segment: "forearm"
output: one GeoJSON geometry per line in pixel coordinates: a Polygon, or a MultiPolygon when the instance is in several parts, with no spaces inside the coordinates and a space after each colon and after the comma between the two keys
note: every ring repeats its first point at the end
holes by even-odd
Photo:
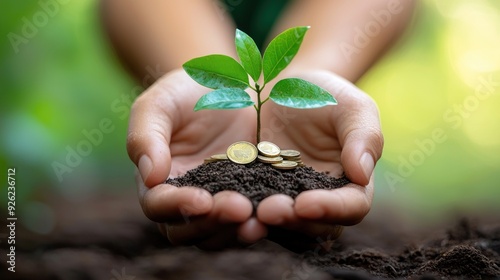
{"type": "Polygon", "coordinates": [[[126,65],[138,79],[143,79],[147,74],[146,68],[160,68],[163,73],[179,67],[188,60],[195,57],[216,53],[226,54],[234,56],[234,27],[232,22],[218,2],[213,0],[167,0],[150,0],[146,1],[126,0],[102,0],[102,15],[105,28],[117,53],[126,65]]]}
{"type": "Polygon", "coordinates": [[[360,78],[381,55],[388,49],[401,34],[410,21],[415,4],[413,0],[381,0],[359,1],[337,0],[296,0],[283,14],[274,29],[273,35],[289,27],[304,25],[311,26],[299,51],[291,66],[330,70],[353,82],[360,78]]]}

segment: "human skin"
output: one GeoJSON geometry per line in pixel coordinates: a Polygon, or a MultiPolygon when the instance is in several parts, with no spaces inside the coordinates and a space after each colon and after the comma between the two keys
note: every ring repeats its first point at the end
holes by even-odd
{"type": "MultiPolygon", "coordinates": [[[[399,36],[411,17],[414,1],[399,1],[402,11],[392,15],[391,22],[358,53],[348,57],[339,49],[339,44],[353,41],[356,26],[363,27],[370,19],[370,12],[386,9],[389,0],[377,0],[364,2],[323,0],[309,1],[293,1],[272,29],[271,37],[292,26],[311,25],[299,52],[290,65],[276,80],[287,77],[300,77],[315,83],[332,93],[340,105],[311,110],[300,110],[280,107],[271,102],[264,104],[262,114],[262,128],[280,146],[300,150],[305,163],[320,171],[328,171],[335,176],[344,172],[353,183],[340,189],[305,191],[294,200],[286,195],[274,195],[261,201],[254,216],[251,202],[239,193],[224,191],[213,196],[204,190],[192,187],[178,188],[164,183],[165,178],[178,176],[195,167],[207,156],[223,151],[233,142],[243,140],[255,142],[256,118],[254,108],[226,111],[208,111],[192,112],[196,100],[210,90],[195,83],[180,68],[183,63],[192,58],[215,53],[225,54],[236,58],[234,44],[234,24],[217,7],[212,1],[170,1],[154,0],[146,2],[107,0],[103,2],[104,23],[111,39],[121,58],[138,79],[145,76],[145,67],[158,65],[167,73],[137,98],[131,110],[127,146],[129,156],[138,167],[139,173],[137,180],[139,199],[146,215],[158,224],[161,231],[175,245],[194,245],[206,249],[215,249],[243,244],[250,244],[267,237],[292,249],[302,249],[300,244],[314,245],[314,240],[335,239],[340,233],[340,225],[352,225],[360,222],[370,209],[373,195],[373,169],[382,152],[383,142],[377,106],[372,99],[353,84],[391,45],[399,36]],[[293,239],[279,238],[288,232],[293,239]],[[280,116],[284,109],[289,120],[280,116]]],[[[262,94],[268,95],[271,83],[262,94]]]]}

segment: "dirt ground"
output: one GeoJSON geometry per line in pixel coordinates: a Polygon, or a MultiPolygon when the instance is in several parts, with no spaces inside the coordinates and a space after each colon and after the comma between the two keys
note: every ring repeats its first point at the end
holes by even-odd
{"type": "MultiPolygon", "coordinates": [[[[489,222],[476,216],[442,223],[440,228],[415,230],[408,227],[396,217],[392,218],[391,210],[370,214],[361,224],[345,229],[343,234],[328,253],[318,253],[319,249],[299,254],[293,253],[269,241],[263,241],[245,249],[235,249],[217,252],[205,252],[192,247],[172,248],[156,229],[155,225],[144,217],[133,192],[121,194],[102,194],[70,201],[55,197],[47,198],[48,202],[55,207],[57,222],[55,230],[50,235],[36,235],[18,226],[16,234],[16,273],[8,272],[5,260],[0,263],[0,279],[109,279],[113,280],[168,279],[289,279],[297,280],[312,279],[500,279],[500,221],[489,222]]],[[[7,253],[3,245],[0,254],[5,257],[7,253]]]]}

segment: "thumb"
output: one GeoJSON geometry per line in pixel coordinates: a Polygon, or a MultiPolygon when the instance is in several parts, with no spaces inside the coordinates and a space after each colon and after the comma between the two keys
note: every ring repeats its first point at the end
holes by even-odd
{"type": "Polygon", "coordinates": [[[160,91],[153,86],[136,99],[132,107],[130,114],[129,128],[127,138],[127,150],[130,158],[138,168],[144,184],[149,188],[164,182],[170,173],[171,167],[171,156],[169,147],[172,130],[172,121],[168,114],[165,112],[166,108],[162,108],[158,103],[160,91]]]}
{"type": "Polygon", "coordinates": [[[345,143],[342,150],[341,157],[341,163],[344,168],[344,171],[347,177],[354,183],[364,186],[368,184],[376,163],[381,155],[383,143],[381,131],[371,129],[367,129],[367,127],[360,127],[349,132],[345,138],[345,143]]]}
{"type": "Polygon", "coordinates": [[[354,183],[364,186],[368,184],[376,163],[381,157],[384,142],[381,130],[378,111],[376,104],[371,98],[356,87],[352,86],[351,90],[342,92],[339,96],[339,103],[334,122],[336,123],[337,133],[342,146],[341,161],[346,176],[354,183]]]}

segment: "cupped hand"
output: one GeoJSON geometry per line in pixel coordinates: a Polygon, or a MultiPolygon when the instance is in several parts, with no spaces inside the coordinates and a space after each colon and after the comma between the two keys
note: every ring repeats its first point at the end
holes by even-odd
{"type": "Polygon", "coordinates": [[[204,158],[214,154],[224,152],[231,143],[242,140],[254,141],[255,129],[255,110],[251,108],[234,111],[193,111],[196,101],[209,90],[197,84],[182,70],[176,70],[168,74],[137,98],[131,109],[127,146],[129,156],[138,167],[137,183],[140,203],[147,217],[157,222],[161,232],[175,245],[196,245],[201,248],[214,249],[245,243],[253,243],[266,236],[266,227],[253,216],[252,204],[247,198],[236,192],[224,191],[213,196],[204,190],[192,187],[184,187],[180,188],[164,183],[167,178],[180,175],[202,163],[204,158]]]}
{"type": "Polygon", "coordinates": [[[360,222],[370,209],[373,195],[373,169],[382,152],[383,142],[377,106],[371,98],[351,83],[332,73],[324,71],[292,71],[288,72],[280,78],[299,77],[314,83],[329,91],[338,100],[338,105],[306,110],[295,109],[279,106],[272,102],[266,103],[263,107],[262,117],[263,121],[262,138],[273,142],[284,148],[298,149],[301,153],[304,163],[319,171],[329,172],[333,176],[338,177],[344,173],[353,182],[343,187],[332,190],[313,190],[302,192],[295,200],[285,195],[274,195],[263,200],[258,207],[257,216],[259,220],[269,226],[269,238],[291,249],[301,250],[328,246],[329,241],[336,239],[341,233],[343,225],[352,225],[360,222]]]}

